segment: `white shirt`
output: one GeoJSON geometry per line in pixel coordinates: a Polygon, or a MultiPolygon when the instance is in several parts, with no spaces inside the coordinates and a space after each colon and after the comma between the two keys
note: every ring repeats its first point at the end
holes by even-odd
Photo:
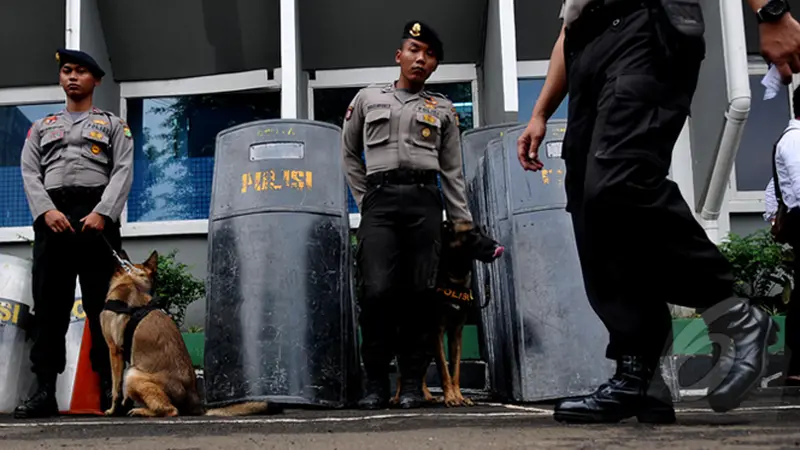
{"type": "Polygon", "coordinates": [[[570,25],[574,20],[578,18],[581,12],[585,6],[589,4],[591,0],[565,0],[562,4],[562,8],[559,17],[564,20],[565,25],[570,25]]]}
{"type": "MultiPolygon", "coordinates": [[[[791,119],[785,133],[778,143],[775,158],[776,170],[783,201],[787,208],[791,209],[800,207],[800,120],[791,119]]],[[[765,201],[766,205],[765,220],[770,220],[777,211],[777,201],[771,179],[765,190],[765,201]]]]}

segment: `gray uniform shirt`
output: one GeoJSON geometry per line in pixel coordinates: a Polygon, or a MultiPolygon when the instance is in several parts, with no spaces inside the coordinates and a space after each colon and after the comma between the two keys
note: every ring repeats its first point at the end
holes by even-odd
{"type": "Polygon", "coordinates": [[[565,0],[562,6],[560,17],[564,20],[564,24],[568,26],[578,17],[583,9],[592,0],[565,0]]]}
{"type": "Polygon", "coordinates": [[[360,209],[366,189],[366,176],[373,173],[400,168],[439,171],[447,215],[450,220],[473,221],[467,205],[462,165],[461,145],[457,114],[452,102],[442,95],[424,90],[418,93],[397,91],[393,83],[369,86],[360,90],[349,105],[343,125],[342,147],[346,176],[353,195],[360,209]],[[360,157],[364,150],[366,163],[360,157]]]}
{"type": "Polygon", "coordinates": [[[133,139],[129,128],[119,117],[96,108],[74,117],[65,110],[34,122],[29,132],[22,150],[21,167],[24,187],[30,209],[34,219],[51,209],[56,209],[46,190],[64,187],[106,187],[100,202],[93,211],[117,222],[126,202],[132,181],[133,161],[133,139]]]}

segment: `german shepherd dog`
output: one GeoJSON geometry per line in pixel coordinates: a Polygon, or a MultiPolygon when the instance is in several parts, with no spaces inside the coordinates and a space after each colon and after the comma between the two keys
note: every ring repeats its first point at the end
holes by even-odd
{"type": "MultiPolygon", "coordinates": [[[[444,403],[447,407],[472,406],[473,402],[468,398],[463,397],[460,387],[460,368],[462,348],[462,332],[470,310],[474,306],[472,292],[472,275],[473,261],[477,260],[486,263],[492,262],[503,254],[504,247],[473,228],[465,228],[462,224],[445,221],[442,225],[442,251],[438,270],[436,296],[437,302],[434,310],[438,320],[438,334],[436,338],[434,357],[441,380],[443,399],[435,399],[431,394],[423,377],[422,388],[425,401],[432,403],[444,403]],[[444,346],[444,338],[447,334],[450,360],[448,364],[444,346]]],[[[401,380],[398,376],[396,393],[392,400],[393,405],[399,402],[401,380]]]]}
{"type": "Polygon", "coordinates": [[[236,416],[264,413],[271,409],[266,402],[248,402],[217,409],[206,410],[196,389],[196,378],[189,354],[178,327],[172,319],[160,309],[153,308],[139,323],[133,333],[129,343],[125,342],[125,328],[131,318],[131,313],[117,312],[109,309],[110,302],[135,310],[149,305],[152,299],[151,293],[156,275],[158,255],[155,250],[143,264],[128,264],[128,256],[123,250],[119,255],[126,265],[120,264],[112,277],[106,301],[106,307],[100,316],[102,331],[110,352],[112,380],[112,407],[104,413],[109,416],[127,413],[129,416],[156,417],[187,415],[236,416]],[[124,345],[129,345],[130,366],[125,372],[124,345]],[[135,404],[145,406],[132,409],[135,404]]]}

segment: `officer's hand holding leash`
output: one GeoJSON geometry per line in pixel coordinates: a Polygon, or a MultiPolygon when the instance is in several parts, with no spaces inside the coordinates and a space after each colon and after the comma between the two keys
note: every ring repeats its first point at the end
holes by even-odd
{"type": "Polygon", "coordinates": [[[48,227],[56,233],[60,233],[69,230],[74,233],[75,232],[69,221],[64,214],[56,209],[51,209],[45,213],[44,219],[48,227]]]}
{"type": "Polygon", "coordinates": [[[104,230],[105,220],[103,216],[95,212],[93,212],[81,219],[81,223],[83,223],[82,231],[84,231],[88,228],[90,230],[95,230],[101,232],[104,230]]]}

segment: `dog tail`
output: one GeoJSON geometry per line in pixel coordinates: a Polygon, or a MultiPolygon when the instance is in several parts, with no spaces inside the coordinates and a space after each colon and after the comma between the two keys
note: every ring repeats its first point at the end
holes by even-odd
{"type": "Polygon", "coordinates": [[[272,414],[280,412],[280,409],[274,405],[265,401],[263,402],[249,402],[234,404],[224,407],[207,410],[204,415],[209,416],[223,416],[227,417],[255,415],[262,414],[272,414]]]}

